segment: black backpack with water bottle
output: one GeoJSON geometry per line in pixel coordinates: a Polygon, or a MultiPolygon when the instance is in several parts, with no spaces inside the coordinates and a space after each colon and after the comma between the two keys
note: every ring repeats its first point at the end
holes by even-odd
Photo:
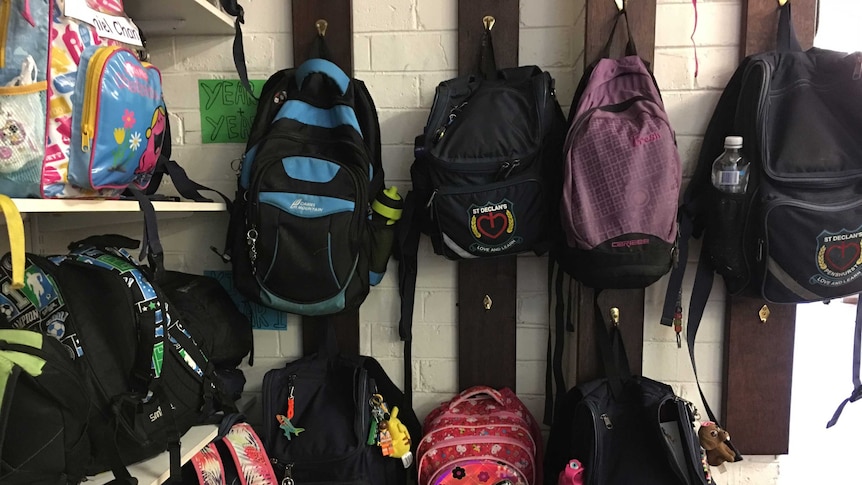
{"type": "Polygon", "coordinates": [[[263,86],[258,108],[242,163],[228,233],[228,253],[233,265],[235,287],[251,301],[282,311],[303,315],[330,315],[358,308],[374,285],[382,279],[394,239],[394,221],[400,218],[400,198],[392,188],[384,193],[384,173],[381,160],[379,122],[372,98],[362,81],[349,77],[337,65],[323,58],[312,58],[297,67],[276,72],[263,86]]]}
{"type": "MultiPolygon", "coordinates": [[[[688,312],[688,338],[691,345],[716,273],[723,277],[728,294],[757,297],[778,305],[831,300],[862,292],[862,167],[862,139],[849,127],[862,126],[862,55],[815,48],[802,51],[791,24],[791,5],[781,7],[776,50],[745,57],[729,81],[708,125],[696,167],[679,212],[680,234],[680,263],[671,275],[662,318],[663,325],[676,324],[681,317],[681,290],[689,237],[701,238],[703,243],[688,312]],[[751,164],[742,178],[749,178],[742,191],[713,181],[713,167],[727,136],[742,136],[742,154],[751,164]]],[[[855,400],[862,398],[862,381],[859,376],[860,346],[856,346],[854,372],[855,400]]],[[[857,317],[857,339],[862,335],[862,318],[857,317]]]]}

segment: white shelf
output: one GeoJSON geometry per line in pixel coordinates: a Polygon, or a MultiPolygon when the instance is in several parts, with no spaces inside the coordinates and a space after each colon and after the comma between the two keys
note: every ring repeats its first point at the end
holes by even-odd
{"type": "MultiPolygon", "coordinates": [[[[159,455],[148,460],[129,466],[128,470],[132,476],[138,479],[139,485],[160,485],[170,477],[168,452],[164,452],[159,455]]],[[[215,425],[194,426],[181,438],[181,460],[183,464],[189,461],[193,455],[216,437],[218,429],[215,425]]],[[[111,472],[107,472],[88,478],[84,485],[97,485],[106,484],[115,478],[111,472]]]]}
{"type": "MultiPolygon", "coordinates": [[[[138,201],[130,200],[96,200],[74,199],[35,199],[19,198],[13,200],[20,213],[61,213],[84,212],[140,212],[138,201]]],[[[178,202],[164,201],[156,201],[152,203],[157,212],[209,212],[226,211],[226,204],[219,202],[200,202],[182,201],[178,202]]]]}
{"type": "Polygon", "coordinates": [[[234,18],[228,15],[219,8],[217,0],[125,0],[124,5],[125,12],[144,33],[148,37],[163,35],[225,35],[234,33],[234,18]]]}

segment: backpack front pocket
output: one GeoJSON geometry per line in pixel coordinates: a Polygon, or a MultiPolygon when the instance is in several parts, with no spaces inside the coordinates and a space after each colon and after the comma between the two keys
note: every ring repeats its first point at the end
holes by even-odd
{"type": "Polygon", "coordinates": [[[762,236],[758,241],[758,260],[761,271],[762,296],[768,301],[778,303],[793,303],[817,301],[847,296],[862,291],[862,200],[855,197],[850,201],[827,204],[822,204],[785,199],[772,200],[764,206],[762,236]]]}
{"type": "Polygon", "coordinates": [[[161,152],[167,125],[167,114],[163,103],[160,73],[153,65],[140,62],[132,51],[114,46],[107,47],[91,46],[83,51],[75,86],[69,171],[69,182],[77,187],[96,190],[107,189],[121,190],[134,183],[140,188],[145,188],[161,152]]]}
{"type": "Polygon", "coordinates": [[[452,259],[495,256],[514,254],[534,249],[536,244],[546,240],[546,211],[539,179],[523,179],[515,181],[508,181],[476,187],[442,187],[435,192],[430,202],[431,216],[435,220],[442,238],[441,244],[447,249],[446,256],[452,259]]]}
{"type": "Polygon", "coordinates": [[[311,157],[293,156],[263,164],[253,194],[248,242],[252,266],[262,289],[261,298],[265,304],[284,311],[305,314],[323,314],[341,310],[345,307],[345,291],[355,275],[359,259],[359,237],[360,217],[365,215],[367,206],[356,175],[350,169],[335,162],[311,157]]]}

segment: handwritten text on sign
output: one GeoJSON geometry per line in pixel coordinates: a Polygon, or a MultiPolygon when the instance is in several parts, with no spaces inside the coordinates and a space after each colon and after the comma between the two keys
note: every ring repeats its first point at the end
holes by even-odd
{"type": "MultiPolygon", "coordinates": [[[[239,80],[199,80],[199,88],[200,110],[202,133],[202,143],[245,143],[248,138],[257,108],[257,101],[248,93],[239,80]]],[[[265,81],[261,80],[250,80],[255,96],[258,96],[265,81]]]]}

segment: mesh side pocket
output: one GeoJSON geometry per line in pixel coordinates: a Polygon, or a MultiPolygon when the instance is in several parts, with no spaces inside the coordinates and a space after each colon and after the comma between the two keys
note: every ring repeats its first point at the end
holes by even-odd
{"type": "Polygon", "coordinates": [[[41,167],[44,154],[45,122],[45,86],[43,82],[40,87],[28,86],[0,87],[0,177],[16,183],[30,184],[39,182],[41,174],[41,167]]]}

